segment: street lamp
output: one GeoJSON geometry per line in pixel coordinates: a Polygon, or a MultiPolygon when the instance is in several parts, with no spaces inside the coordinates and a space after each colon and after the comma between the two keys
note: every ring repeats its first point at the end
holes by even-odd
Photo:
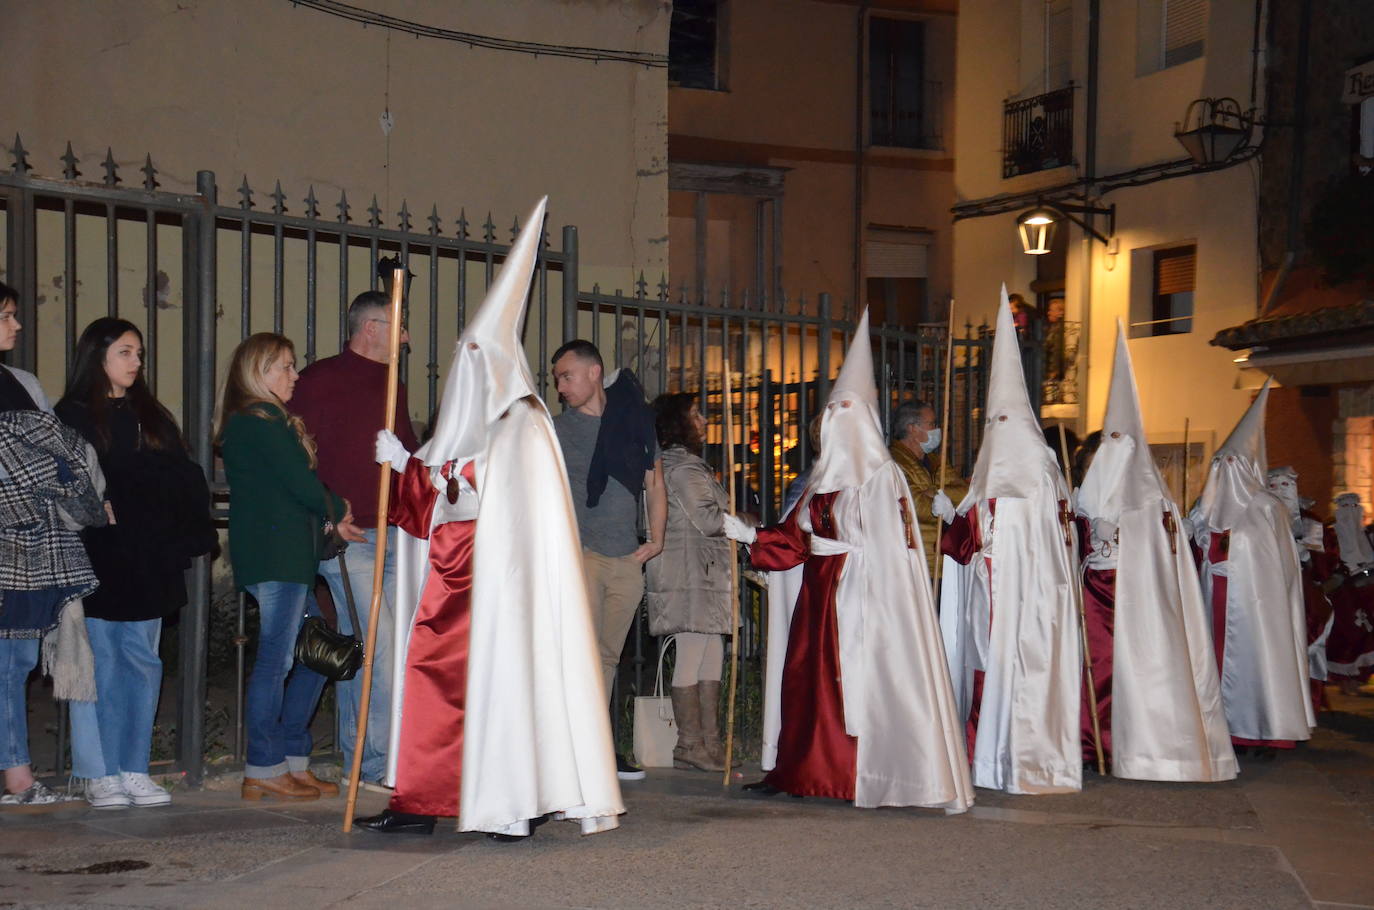
{"type": "Polygon", "coordinates": [[[1031,255],[1042,255],[1051,252],[1058,222],[1063,218],[1079,226],[1088,234],[1105,245],[1109,244],[1108,238],[1074,214],[1104,215],[1108,218],[1108,235],[1114,234],[1115,204],[1104,208],[1087,204],[1078,204],[1060,201],[1049,202],[1041,201],[1034,208],[1023,213],[1017,219],[1017,226],[1024,252],[1031,255]]]}
{"type": "Polygon", "coordinates": [[[1041,205],[1017,217],[1017,225],[1024,252],[1031,255],[1042,255],[1051,252],[1054,235],[1056,231],[1058,216],[1048,207],[1041,205]]]}
{"type": "Polygon", "coordinates": [[[1196,99],[1189,104],[1182,124],[1175,123],[1175,137],[1196,164],[1206,166],[1224,163],[1249,142],[1255,121],[1254,110],[1242,111],[1237,101],[1229,97],[1196,99]]]}

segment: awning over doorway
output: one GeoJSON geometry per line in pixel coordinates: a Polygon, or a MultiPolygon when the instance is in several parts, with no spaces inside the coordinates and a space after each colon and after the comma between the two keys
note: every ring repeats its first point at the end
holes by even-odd
{"type": "Polygon", "coordinates": [[[1241,366],[1260,370],[1284,385],[1316,385],[1374,381],[1374,300],[1363,300],[1356,303],[1285,315],[1258,318],[1218,332],[1210,344],[1238,351],[1249,349],[1249,354],[1236,360],[1241,366]]]}

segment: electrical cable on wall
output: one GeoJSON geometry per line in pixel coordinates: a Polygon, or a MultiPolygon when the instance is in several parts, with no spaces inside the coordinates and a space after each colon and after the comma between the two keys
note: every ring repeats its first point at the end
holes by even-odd
{"type": "Polygon", "coordinates": [[[333,16],[361,23],[365,26],[376,26],[421,37],[434,38],[495,50],[527,54],[533,56],[549,56],[603,62],[631,63],[653,68],[665,68],[668,64],[668,55],[638,51],[551,44],[500,38],[432,26],[391,16],[335,0],[288,0],[294,6],[302,6],[333,16]]]}

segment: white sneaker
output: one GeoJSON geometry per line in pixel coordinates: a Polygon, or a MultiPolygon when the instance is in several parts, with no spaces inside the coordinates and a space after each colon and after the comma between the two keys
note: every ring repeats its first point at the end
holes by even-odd
{"type": "Polygon", "coordinates": [[[85,785],[85,796],[87,800],[94,809],[117,809],[130,807],[132,803],[130,796],[125,790],[119,775],[109,775],[98,778],[88,779],[85,785]]]}
{"type": "Polygon", "coordinates": [[[119,776],[123,789],[128,795],[134,806],[143,807],[149,807],[167,805],[172,801],[171,794],[153,781],[148,774],[135,772],[122,772],[119,776]]]}

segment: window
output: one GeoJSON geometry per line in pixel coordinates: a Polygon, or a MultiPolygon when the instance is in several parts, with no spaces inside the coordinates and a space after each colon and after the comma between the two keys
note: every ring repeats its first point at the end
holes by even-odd
{"type": "Polygon", "coordinates": [[[865,244],[866,300],[870,313],[870,320],[876,325],[887,323],[911,325],[939,320],[944,315],[932,313],[928,296],[928,254],[932,235],[927,231],[891,228],[871,229],[865,244]]]}
{"type": "Polygon", "coordinates": [[[1044,91],[1049,92],[1069,86],[1072,75],[1073,0],[1046,0],[1044,7],[1045,52],[1044,59],[1044,91]]]}
{"type": "Polygon", "coordinates": [[[934,148],[938,146],[936,126],[938,119],[934,110],[934,93],[925,82],[924,25],[921,21],[872,17],[869,21],[869,79],[870,141],[873,145],[912,148],[934,148]]]}
{"type": "Polygon", "coordinates": [[[1208,18],[1208,0],[1138,0],[1138,75],[1144,75],[1200,58],[1204,55],[1208,18]]]}
{"type": "Polygon", "coordinates": [[[1192,328],[1196,264],[1196,246],[1191,244],[1132,251],[1133,285],[1130,337],[1150,337],[1188,333],[1192,328]]]}
{"type": "Polygon", "coordinates": [[[670,24],[669,43],[669,83],[679,87],[721,90],[725,88],[723,27],[726,19],[726,0],[675,0],[670,24]]]}

